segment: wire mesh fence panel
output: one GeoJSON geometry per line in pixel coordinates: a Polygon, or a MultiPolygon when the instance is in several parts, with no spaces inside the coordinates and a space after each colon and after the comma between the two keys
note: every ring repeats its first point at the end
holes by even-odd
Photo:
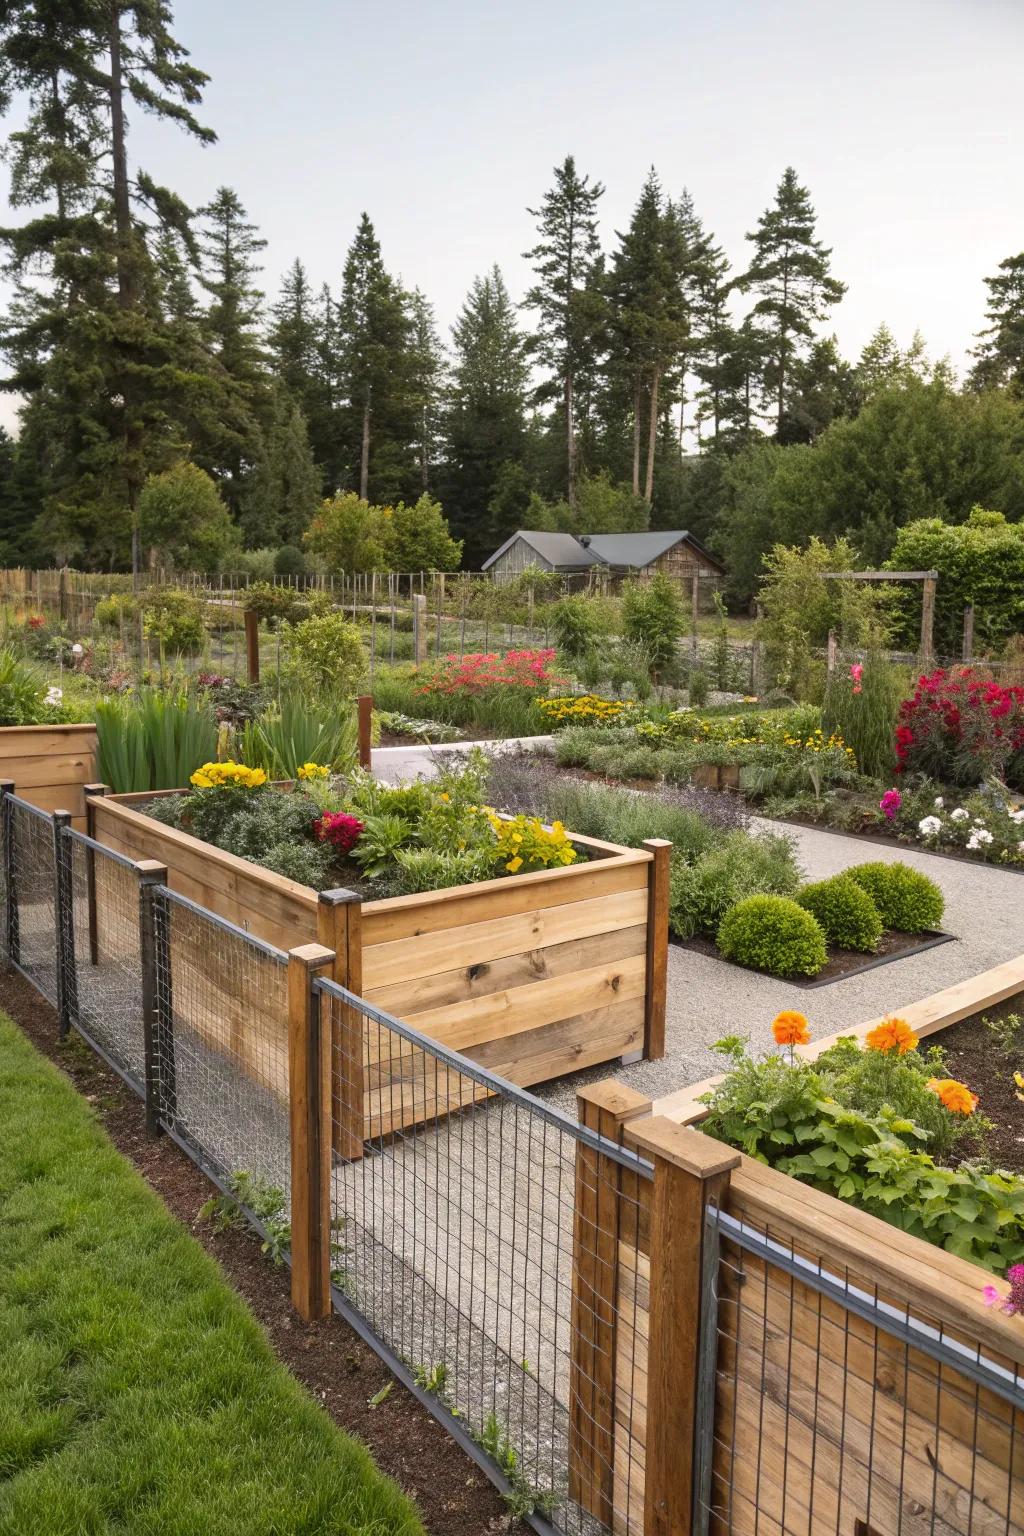
{"type": "Polygon", "coordinates": [[[5,799],[9,893],[9,958],[53,1005],[58,1002],[58,983],[55,845],[52,817],[10,794],[5,799]]]}
{"type": "MultiPolygon", "coordinates": [[[[471,1063],[367,1005],[331,982],[316,984],[331,1011],[336,1133],[332,1196],[335,1235],[334,1280],[340,1293],[380,1340],[472,1439],[507,1482],[515,1507],[566,1532],[599,1532],[613,1528],[613,1436],[600,1414],[612,1378],[617,1298],[596,1271],[615,1272],[609,1232],[590,1244],[592,1274],[581,1274],[579,1226],[584,1208],[607,1203],[629,1214],[618,1175],[647,1180],[649,1166],[471,1063]]],[[[632,1348],[633,1330],[618,1329],[619,1349],[632,1348]]]]}
{"type": "Polygon", "coordinates": [[[760,1531],[832,1536],[856,1532],[903,1536],[1008,1536],[1024,1529],[1024,1378],[1018,1365],[987,1355],[980,1345],[933,1318],[924,1318],[910,1298],[898,1303],[840,1265],[802,1258],[789,1246],[718,1215],[721,1249],[718,1265],[717,1372],[708,1497],[697,1528],[740,1536],[760,1531]]]}
{"type": "Polygon", "coordinates": [[[134,862],[71,828],[63,831],[63,856],[68,866],[72,902],[65,916],[65,933],[61,953],[73,1023],[139,1093],[143,1091],[145,1059],[139,881],[134,862]]]}
{"type": "Polygon", "coordinates": [[[255,1192],[280,1191],[282,1210],[287,1206],[290,1183],[289,1158],[287,956],[161,885],[153,892],[156,983],[154,1001],[153,1048],[163,1122],[198,1152],[206,1166],[220,1178],[230,1181],[247,1174],[255,1192]]]}

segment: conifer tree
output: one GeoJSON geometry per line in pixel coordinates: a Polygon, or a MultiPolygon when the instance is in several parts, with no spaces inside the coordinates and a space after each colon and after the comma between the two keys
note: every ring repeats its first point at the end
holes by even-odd
{"type": "Polygon", "coordinates": [[[416,422],[416,455],[420,489],[427,492],[432,482],[432,467],[436,461],[440,428],[440,409],[444,386],[445,361],[436,327],[433,306],[418,288],[408,296],[411,327],[409,358],[409,381],[410,403],[416,422]]]}
{"type": "Polygon", "coordinates": [[[989,325],[979,334],[980,345],[972,355],[977,359],[971,375],[971,382],[978,388],[1005,387],[1024,393],[1024,251],[999,263],[998,274],[985,279],[988,295],[986,315],[989,325]]]}
{"type": "Polygon", "coordinates": [[[787,167],[777,188],[775,202],[761,216],[756,230],[746,236],[755,245],[751,264],[740,283],[755,294],[753,316],[764,345],[763,399],[774,413],[777,435],[781,435],[793,365],[813,337],[815,325],[825,318],[829,308],[841,299],[846,287],[831,275],[830,251],[815,236],[815,214],[808,191],[798,183],[795,169],[787,167]]]}
{"type": "Polygon", "coordinates": [[[314,295],[303,263],[297,258],[284,277],[278,298],[271,309],[271,320],[267,336],[267,345],[276,376],[307,414],[314,397],[318,393],[317,324],[314,295]]]}
{"type": "Polygon", "coordinates": [[[609,282],[613,357],[629,381],[632,418],[632,486],[634,497],[642,494],[649,503],[652,495],[661,385],[667,371],[677,363],[688,329],[684,282],[686,248],[682,225],[671,203],[667,204],[652,166],[626,232],[619,235],[619,248],[613,259],[609,282]],[[641,437],[646,436],[646,470],[641,491],[641,437]],[[646,434],[641,430],[646,415],[646,434]]]}
{"type": "Polygon", "coordinates": [[[533,263],[537,280],[524,299],[524,306],[538,311],[538,325],[532,349],[553,377],[542,395],[560,395],[564,431],[567,499],[570,509],[575,508],[577,469],[577,382],[580,374],[593,367],[595,338],[599,335],[604,316],[596,207],[604,191],[603,185],[578,174],[573,156],[568,156],[554,172],[554,187],[545,195],[540,208],[526,210],[538,221],[539,243],[523,255],[533,263]]]}
{"type": "Polygon", "coordinates": [[[408,354],[412,325],[404,291],[386,271],[374,227],[364,211],[345,264],[338,318],[341,364],[350,423],[348,450],[350,469],[354,470],[360,498],[367,499],[370,487],[371,447],[376,454],[379,483],[374,489],[376,497],[390,493],[413,434],[410,416],[408,354]]]}
{"type": "Polygon", "coordinates": [[[261,435],[259,455],[246,491],[241,516],[242,531],[248,547],[262,547],[286,544],[299,546],[319,503],[321,495],[321,476],[311,453],[305,419],[299,405],[279,382],[272,390],[270,421],[261,435]]]}
{"type": "Polygon", "coordinates": [[[519,514],[530,496],[528,487],[509,497],[505,468],[521,463],[525,441],[525,403],[529,372],[525,342],[500,269],[495,265],[486,275],[475,278],[452,329],[453,365],[447,424],[447,472],[443,500],[455,532],[464,539],[466,564],[474,570],[512,530],[506,520],[519,514]]]}

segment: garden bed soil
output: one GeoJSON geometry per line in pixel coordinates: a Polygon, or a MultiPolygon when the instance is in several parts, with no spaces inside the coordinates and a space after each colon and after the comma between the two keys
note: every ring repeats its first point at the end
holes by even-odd
{"type": "Polygon", "coordinates": [[[92,1106],[117,1149],[135,1165],[178,1220],[218,1263],[263,1327],[278,1357],[342,1429],[364,1441],[377,1464],[416,1502],[430,1536],[478,1536],[510,1530],[515,1523],[498,1491],[437,1421],[394,1378],[375,1352],[337,1315],[309,1324],[300,1319],[290,1306],[290,1271],[263,1256],[256,1233],[238,1228],[217,1233],[196,1214],[217,1189],[168,1136],[147,1137],[143,1102],[73,1033],[64,1044],[58,1043],[56,1013],[21,976],[0,970],[0,1004],[41,1053],[63,1070],[92,1106]],[[375,1408],[369,1401],[390,1383],[390,1391],[375,1408]]]}
{"type": "MultiPolygon", "coordinates": [[[[923,1046],[938,1044],[946,1052],[949,1076],[965,1083],[980,1099],[980,1110],[992,1123],[993,1129],[986,1134],[982,1154],[993,1166],[1024,1175],[1024,1105],[1019,1100],[1013,1078],[1014,1071],[1024,1072],[1024,1028],[1017,1034],[1019,1042],[1009,1054],[1002,1052],[981,1017],[976,1015],[948,1027],[923,1042],[923,1046]]],[[[1020,1009],[1019,999],[1015,999],[1003,1007],[986,1011],[990,1015],[1020,1009]]],[[[964,1157],[976,1156],[978,1149],[971,1146],[964,1151],[964,1157]]]]}
{"type": "MultiPolygon", "coordinates": [[[[922,952],[954,940],[954,935],[938,931],[910,934],[893,930],[883,934],[876,952],[868,953],[829,946],[828,959],[824,968],[813,977],[783,977],[787,984],[804,989],[812,989],[851,977],[884,964],[922,952]]],[[[727,965],[736,963],[725,959],[714,940],[707,937],[698,937],[686,940],[670,935],[670,943],[709,956],[727,965]]]]}

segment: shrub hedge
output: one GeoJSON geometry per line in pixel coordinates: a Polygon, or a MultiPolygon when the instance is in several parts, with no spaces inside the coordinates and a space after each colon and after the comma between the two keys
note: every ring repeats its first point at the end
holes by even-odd
{"type": "Polygon", "coordinates": [[[851,867],[846,874],[865,890],[875,904],[885,928],[914,933],[936,928],[941,921],[944,909],[944,900],[941,890],[933,880],[901,862],[888,863],[877,861],[851,867]]]}
{"type": "Polygon", "coordinates": [[[718,929],[717,942],[723,956],[742,965],[780,976],[815,975],[824,967],[827,957],[825,934],[814,916],[789,897],[775,895],[755,895],[740,901],[725,914],[718,929]]]}

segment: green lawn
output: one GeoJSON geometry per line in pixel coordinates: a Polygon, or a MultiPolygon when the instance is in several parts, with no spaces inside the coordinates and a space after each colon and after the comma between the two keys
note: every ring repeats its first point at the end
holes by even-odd
{"type": "Polygon", "coordinates": [[[111,1143],[83,1100],[0,1014],[0,1530],[7,1536],[82,1536],[130,1532],[135,1536],[311,1536],[338,1532],[362,1536],[424,1536],[413,1507],[356,1443],[342,1434],[276,1360],[261,1330],[220,1272],[111,1143]]]}

